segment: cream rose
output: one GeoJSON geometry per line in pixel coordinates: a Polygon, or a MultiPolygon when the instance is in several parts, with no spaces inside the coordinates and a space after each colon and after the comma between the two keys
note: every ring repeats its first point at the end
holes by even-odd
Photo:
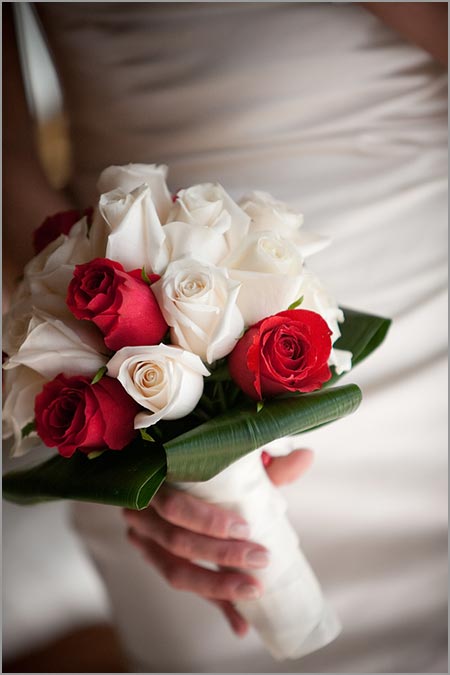
{"type": "Polygon", "coordinates": [[[13,436],[14,441],[11,451],[12,456],[20,456],[41,443],[35,431],[22,440],[22,429],[34,419],[34,403],[36,395],[40,392],[47,380],[36,372],[28,368],[21,366],[13,371],[6,371],[4,375],[4,398],[2,422],[3,426],[3,439],[13,436]]]}
{"type": "Polygon", "coordinates": [[[10,309],[3,319],[3,351],[9,356],[15,355],[23,343],[28,333],[28,328],[33,312],[33,306],[31,300],[31,296],[27,296],[13,303],[10,309]]]}
{"type": "Polygon", "coordinates": [[[289,240],[299,248],[303,257],[307,257],[321,250],[330,243],[330,239],[301,228],[303,221],[303,215],[292,210],[284,203],[275,199],[271,194],[261,191],[254,191],[240,200],[239,205],[251,217],[250,231],[271,231],[289,240]]]}
{"type": "Polygon", "coordinates": [[[10,308],[4,319],[3,347],[8,356],[13,356],[20,348],[28,334],[30,322],[34,312],[43,312],[47,315],[64,321],[70,320],[72,316],[66,304],[67,289],[76,264],[84,263],[90,259],[90,245],[87,236],[87,223],[85,217],[72,227],[69,235],[61,235],[55,240],[50,243],[25,266],[23,279],[13,296],[10,308]]]}
{"type": "Polygon", "coordinates": [[[172,203],[171,196],[166,183],[168,168],[164,165],[129,164],[121,166],[110,166],[101,173],[97,185],[99,193],[103,194],[114,190],[119,189],[126,194],[145,184],[150,188],[152,197],[159,220],[162,223],[166,222],[172,203]]]}
{"type": "Polygon", "coordinates": [[[140,405],[152,413],[139,413],[135,419],[135,428],[145,428],[163,419],[171,420],[181,418],[192,412],[201,397],[203,390],[203,377],[210,375],[199,357],[178,347],[161,344],[156,346],[126,347],[119,350],[107,364],[108,375],[117,378],[130,396],[140,405]]]}
{"type": "MultiPolygon", "coordinates": [[[[223,255],[230,253],[239,243],[248,231],[250,220],[249,216],[234,202],[221,185],[208,183],[193,186],[179,191],[169,214],[168,223],[172,221],[184,222],[192,226],[209,228],[222,237],[223,255]]],[[[218,262],[220,258],[218,258],[213,262],[218,262]]]]}
{"type": "Polygon", "coordinates": [[[190,259],[184,259],[170,263],[163,277],[152,286],[165,320],[171,328],[171,336],[172,342],[196,354],[210,363],[228,354],[234,347],[244,327],[242,316],[236,303],[240,287],[239,283],[230,279],[226,270],[209,265],[190,259]]]}
{"type": "Polygon", "coordinates": [[[168,256],[171,261],[179,260],[183,258],[191,258],[203,263],[215,265],[220,265],[221,261],[227,256],[228,248],[226,240],[223,234],[213,229],[206,226],[190,224],[178,221],[168,223],[163,227],[168,256]]]}
{"type": "Polygon", "coordinates": [[[106,257],[121,263],[127,271],[144,267],[148,273],[153,272],[159,274],[163,272],[168,262],[168,256],[164,233],[154,200],[152,190],[148,185],[144,184],[128,193],[118,188],[101,195],[99,203],[99,211],[106,224],[107,230],[104,236],[106,240],[106,257]]]}
{"type": "Polygon", "coordinates": [[[237,249],[226,259],[225,264],[228,269],[230,277],[241,284],[241,288],[237,302],[246,326],[251,326],[266,317],[288,308],[292,303],[298,299],[303,280],[303,261],[298,249],[288,240],[275,233],[267,231],[250,233],[237,249]]]}
{"type": "Polygon", "coordinates": [[[70,314],[66,306],[65,301],[68,285],[72,277],[75,265],[87,262],[91,257],[91,249],[87,234],[87,222],[85,217],[72,227],[69,235],[61,235],[47,246],[24,267],[24,280],[21,294],[23,298],[28,296],[33,307],[41,309],[56,317],[60,317],[70,314]]]}
{"type": "Polygon", "coordinates": [[[94,375],[108,360],[107,352],[100,332],[91,323],[79,321],[73,318],[66,318],[62,321],[39,310],[34,310],[28,325],[26,337],[17,352],[6,361],[3,367],[7,370],[23,366],[30,368],[49,380],[62,372],[67,376],[76,375],[94,375]]]}

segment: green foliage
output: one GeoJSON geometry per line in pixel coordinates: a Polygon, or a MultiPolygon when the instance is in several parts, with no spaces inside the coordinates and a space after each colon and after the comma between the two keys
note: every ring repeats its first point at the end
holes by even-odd
{"type": "Polygon", "coordinates": [[[25,425],[21,430],[21,435],[22,439],[26,438],[28,436],[34,431],[36,430],[36,427],[35,420],[32,420],[32,421],[25,425]]]}
{"type": "Polygon", "coordinates": [[[105,366],[101,366],[93,378],[91,382],[92,386],[93,385],[99,382],[106,373],[107,371],[107,367],[105,366]]]}
{"type": "Polygon", "coordinates": [[[30,504],[57,499],[68,499],[109,504],[135,509],[145,508],[166,477],[166,457],[162,446],[152,443],[146,443],[140,440],[132,444],[122,451],[107,450],[93,462],[84,454],[77,451],[69,460],[58,455],[35,467],[27,470],[12,472],[3,477],[3,496],[8,500],[23,504],[30,504]]]}
{"type": "MultiPolygon", "coordinates": [[[[332,379],[319,391],[265,401],[263,406],[248,401],[229,378],[226,361],[218,363],[210,377],[205,379],[205,392],[196,410],[184,419],[160,422],[152,428],[152,435],[143,430],[137,440],[122,451],[105,451],[93,461],[78,451],[69,459],[57,456],[33,468],[9,473],[3,478],[3,497],[9,500],[26,504],[55,499],[70,499],[103,503],[138,509],[145,508],[166,478],[178,481],[199,481],[208,479],[244,455],[274,439],[307,431],[338,419],[353,412],[361,402],[361,392],[355,384],[337,387],[332,386],[340,377],[334,373],[332,379]]],[[[371,354],[383,341],[391,323],[388,319],[345,309],[345,322],[340,326],[342,335],[335,346],[353,352],[353,367],[371,354]]],[[[22,431],[23,437],[35,429],[30,422],[22,431]]],[[[93,380],[98,381],[103,374],[101,368],[93,380]]]]}
{"type": "Polygon", "coordinates": [[[304,299],[304,296],[301,296],[301,297],[289,305],[288,310],[293,310],[299,307],[302,303],[304,299]]]}

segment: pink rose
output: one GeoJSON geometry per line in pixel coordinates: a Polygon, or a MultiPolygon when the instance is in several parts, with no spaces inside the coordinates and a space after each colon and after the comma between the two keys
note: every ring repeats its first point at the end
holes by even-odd
{"type": "Polygon", "coordinates": [[[107,259],[97,258],[85,264],[77,265],[68,289],[67,304],[76,318],[93,321],[104,335],[105,345],[115,352],[123,347],[159,344],[168,329],[155,297],[149,285],[141,279],[139,271],[126,272],[120,263],[107,259]]]}

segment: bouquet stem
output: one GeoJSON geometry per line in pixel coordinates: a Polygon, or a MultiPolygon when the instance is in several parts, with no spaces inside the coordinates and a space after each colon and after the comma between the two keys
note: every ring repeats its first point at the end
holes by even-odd
{"type": "Polygon", "coordinates": [[[234,511],[245,518],[251,529],[251,539],[267,548],[271,557],[268,567],[251,573],[263,583],[265,590],[261,599],[236,602],[236,608],[255,629],[275,659],[295,659],[321,648],[336,638],[340,631],[340,622],[325,601],[319,584],[299,545],[299,539],[286,514],[287,504],[280,492],[271,482],[264,469],[259,449],[242,458],[211,479],[203,482],[177,483],[176,486],[192,495],[234,511]]]}

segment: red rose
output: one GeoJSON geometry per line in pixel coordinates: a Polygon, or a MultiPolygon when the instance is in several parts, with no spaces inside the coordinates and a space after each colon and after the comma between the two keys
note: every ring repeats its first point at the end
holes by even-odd
{"type": "Polygon", "coordinates": [[[68,378],[61,374],[45,385],[41,393],[35,398],[35,410],[36,428],[39,436],[48,447],[57,447],[61,455],[69,458],[77,449],[87,454],[93,451],[106,449],[121,450],[135,437],[134,418],[140,409],[134,400],[130,398],[118,380],[106,376],[92,386],[89,378],[78,376],[68,378]]]}
{"type": "Polygon", "coordinates": [[[151,288],[134,272],[128,274],[120,263],[106,259],[97,258],[88,263],[75,266],[74,276],[68,287],[67,304],[76,318],[92,320],[103,333],[106,346],[115,351],[126,346],[153,345],[161,341],[168,328],[151,288]]]}
{"type": "Polygon", "coordinates": [[[320,315],[312,311],[299,309],[285,311],[264,319],[249,329],[239,341],[228,359],[229,370],[232,378],[247,395],[255,399],[272,396],[288,391],[310,392],[318,389],[332,376],[327,363],[331,349],[331,332],[327,324],[320,315]]]}
{"type": "Polygon", "coordinates": [[[88,224],[91,224],[93,212],[92,206],[82,211],[74,210],[69,210],[64,212],[60,212],[46,218],[42,224],[33,232],[33,243],[36,254],[41,251],[51,242],[56,239],[59,235],[63,234],[68,235],[74,224],[78,222],[85,215],[88,220],[88,224]]]}

